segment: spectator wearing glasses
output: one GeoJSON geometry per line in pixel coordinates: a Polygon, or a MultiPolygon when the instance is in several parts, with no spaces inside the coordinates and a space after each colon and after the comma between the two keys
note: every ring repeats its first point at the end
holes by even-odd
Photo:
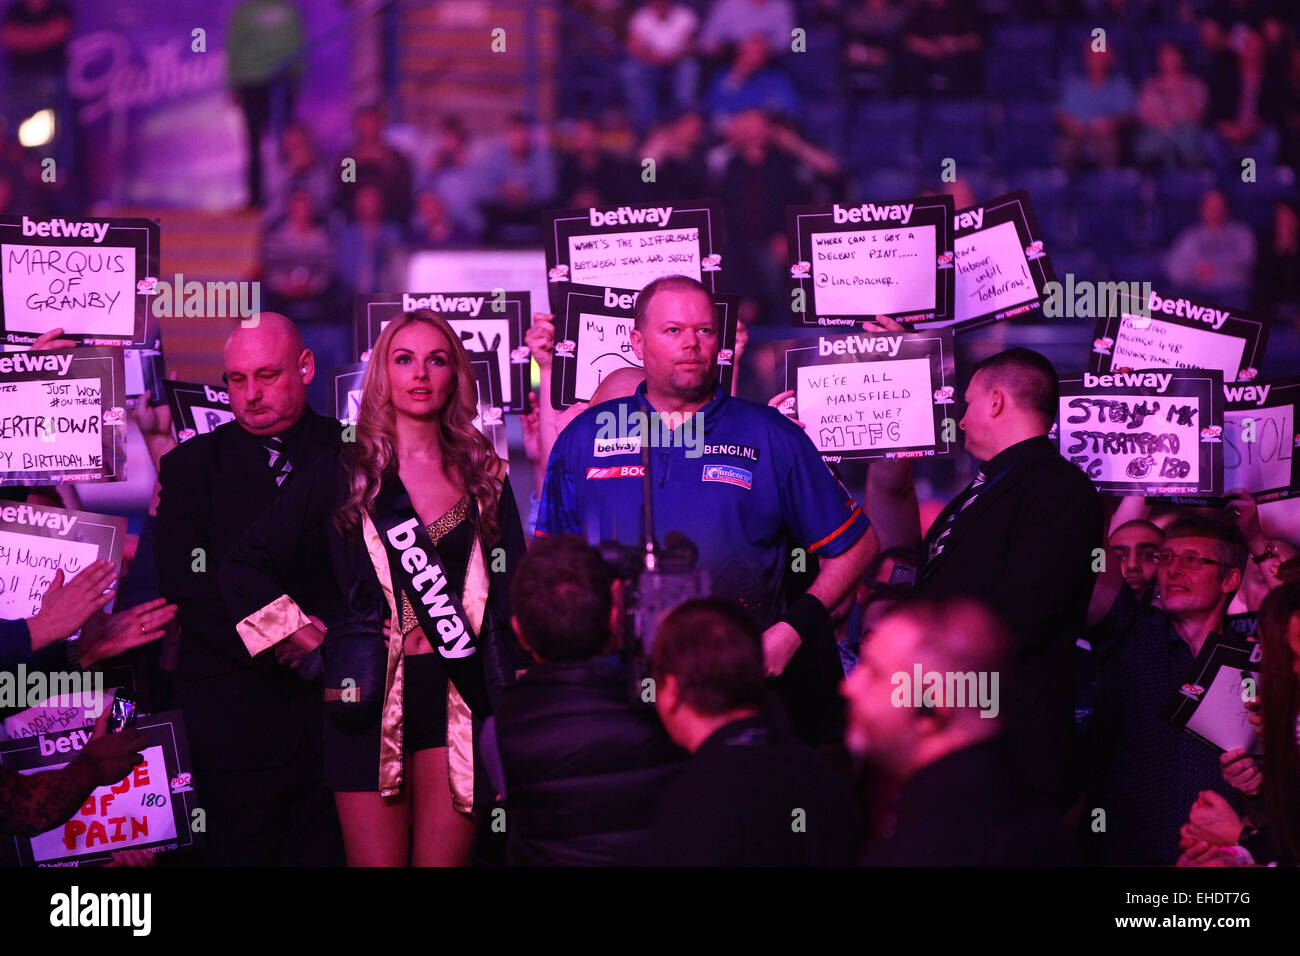
{"type": "MultiPolygon", "coordinates": [[[[1129,601],[1108,617],[1104,641],[1113,651],[1100,659],[1096,707],[1089,743],[1092,794],[1085,806],[1105,810],[1105,831],[1090,825],[1086,839],[1102,864],[1169,865],[1179,857],[1179,831],[1189,808],[1204,790],[1214,790],[1232,802],[1238,799],[1223,780],[1216,751],[1167,721],[1166,707],[1187,680],[1195,657],[1206,643],[1223,630],[1226,610],[1242,581],[1248,555],[1245,541],[1234,526],[1210,517],[1182,518],[1170,527],[1156,556],[1157,599],[1152,605],[1129,601]]],[[[1099,597],[1124,587],[1113,564],[1098,583],[1099,597]]]]}

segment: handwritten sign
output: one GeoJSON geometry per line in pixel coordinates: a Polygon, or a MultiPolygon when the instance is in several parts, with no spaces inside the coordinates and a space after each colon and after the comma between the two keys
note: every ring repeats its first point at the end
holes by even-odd
{"type": "Polygon", "coordinates": [[[1230,632],[1222,635],[1211,635],[1199,653],[1179,690],[1165,709],[1166,719],[1218,751],[1241,748],[1252,754],[1259,753],[1259,740],[1245,705],[1246,700],[1258,698],[1260,660],[1262,648],[1256,636],[1230,632]]]}
{"type": "MultiPolygon", "coordinates": [[[[66,822],[30,838],[10,837],[5,840],[7,862],[30,867],[61,864],[92,865],[109,862],[114,851],[130,848],[176,849],[194,845],[198,841],[190,829],[191,810],[200,805],[193,783],[193,773],[182,714],[177,710],[139,718],[136,725],[147,741],[141,753],[145,759],[116,784],[98,787],[66,822]]],[[[0,743],[0,764],[26,775],[61,769],[87,744],[92,728],[83,727],[0,743]]]]}
{"type": "Polygon", "coordinates": [[[42,598],[57,570],[62,569],[67,580],[98,559],[104,559],[120,566],[126,531],[126,518],[49,507],[35,504],[0,502],[0,618],[11,620],[32,617],[40,608],[42,598]]]}
{"type": "Polygon", "coordinates": [[[54,694],[44,701],[5,718],[0,739],[14,739],[32,737],[81,727],[94,722],[107,704],[111,703],[111,693],[99,694],[94,688],[89,690],[54,694]]]}
{"type": "MultiPolygon", "coordinates": [[[[568,284],[557,293],[560,310],[557,314],[557,340],[553,363],[551,400],[555,408],[561,408],[588,401],[606,376],[615,371],[626,368],[642,368],[630,341],[638,292],[624,289],[568,284]]],[[[733,373],[738,301],[735,297],[714,294],[713,298],[719,336],[718,380],[730,392],[733,373]]]]}
{"type": "Polygon", "coordinates": [[[953,415],[955,384],[953,334],[946,330],[921,333],[870,333],[819,337],[814,345],[796,344],[786,350],[786,389],[795,389],[795,413],[825,460],[931,457],[951,454],[956,448],[956,428],[951,429],[951,441],[944,438],[943,418],[953,415]]]}
{"type": "Polygon", "coordinates": [[[230,406],[229,396],[225,387],[174,381],[164,381],[166,397],[172,415],[173,429],[179,442],[183,442],[198,435],[209,433],[221,425],[234,420],[235,416],[230,406]]]}
{"type": "Polygon", "coordinates": [[[158,223],[143,219],[35,220],[25,216],[0,218],[0,323],[5,344],[30,345],[40,333],[62,326],[65,336],[85,345],[151,346],[147,332],[149,295],[158,274],[160,233],[158,223]]]}
{"type": "Polygon", "coordinates": [[[98,348],[57,351],[28,351],[0,355],[0,485],[45,485],[71,481],[122,480],[125,476],[125,393],[122,349],[98,348]]]}
{"type": "Polygon", "coordinates": [[[845,207],[838,204],[786,208],[791,254],[790,281],[795,324],[814,327],[857,326],[878,314],[889,314],[902,321],[932,321],[945,323],[954,317],[953,202],[949,195],[845,207]]]}
{"type": "Polygon", "coordinates": [[[701,281],[713,291],[715,275],[723,268],[720,245],[722,231],[720,207],[714,200],[690,200],[660,205],[638,205],[562,210],[548,213],[545,247],[553,313],[561,314],[561,296],[567,283],[637,290],[664,275],[684,275],[701,281]]]}
{"type": "Polygon", "coordinates": [[[1300,492],[1300,414],[1300,377],[1285,379],[1225,384],[1224,461],[1225,489],[1245,488],[1260,502],[1289,498],[1300,492]]]}
{"type": "Polygon", "coordinates": [[[1192,494],[1218,495],[1222,491],[1224,454],[1222,377],[1218,371],[1156,370],[1095,375],[1062,378],[1058,421],[1051,430],[1063,456],[1081,466],[1101,492],[1172,496],[1192,494]]]}
{"type": "Polygon", "coordinates": [[[355,319],[357,354],[364,362],[384,328],[403,313],[420,309],[429,309],[442,315],[450,322],[467,351],[496,353],[500,394],[495,396],[497,405],[512,413],[526,410],[531,356],[523,341],[524,330],[531,321],[531,298],[528,292],[490,290],[470,292],[411,292],[399,294],[362,295],[356,296],[355,319]]]}
{"type": "Polygon", "coordinates": [[[1151,368],[1214,369],[1221,372],[1225,382],[1253,380],[1261,363],[1267,328],[1262,320],[1222,307],[1151,291],[1145,296],[1121,285],[1115,296],[1115,312],[1098,318],[1091,357],[1092,373],[1151,368]]]}
{"type": "Polygon", "coordinates": [[[1026,192],[1019,191],[958,212],[954,216],[955,316],[949,322],[919,322],[916,327],[928,329],[948,327],[959,333],[1013,317],[1041,311],[1045,286],[1056,278],[1045,245],[1026,192]]]}

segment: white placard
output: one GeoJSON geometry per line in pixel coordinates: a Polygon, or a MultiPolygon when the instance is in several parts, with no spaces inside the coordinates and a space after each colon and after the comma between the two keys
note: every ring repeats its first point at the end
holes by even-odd
{"type": "Polygon", "coordinates": [[[678,274],[701,279],[699,228],[694,227],[568,236],[569,280],[576,284],[638,290],[660,276],[678,274]]]}
{"type": "Polygon", "coordinates": [[[935,226],[918,225],[903,228],[815,233],[810,236],[813,261],[815,309],[818,315],[892,314],[929,310],[936,308],[934,280],[935,268],[935,226]]]}
{"type": "Polygon", "coordinates": [[[935,440],[931,386],[931,364],[929,359],[918,358],[860,363],[800,366],[797,370],[797,413],[820,452],[839,453],[849,447],[859,449],[902,448],[933,445],[935,440]]]}
{"type": "MultiPolygon", "coordinates": [[[[457,333],[462,335],[462,343],[467,350],[474,352],[493,351],[490,347],[494,341],[498,343],[495,352],[501,384],[503,404],[508,406],[513,402],[512,376],[510,372],[510,322],[506,319],[466,319],[449,317],[450,324],[457,333]],[[469,333],[469,340],[463,338],[463,333],[469,333]]],[[[525,323],[531,321],[531,317],[527,317],[525,323]]]]}
{"type": "Polygon", "coordinates": [[[102,384],[100,379],[68,379],[59,381],[20,381],[5,383],[3,390],[4,411],[0,413],[0,471],[49,472],[61,473],[74,468],[94,467],[102,462],[103,449],[102,424],[102,384]],[[52,426],[53,440],[45,440],[42,435],[49,435],[52,426]]]}
{"type": "Polygon", "coordinates": [[[24,534],[0,530],[0,618],[11,620],[30,618],[39,611],[42,598],[58,569],[63,568],[65,582],[99,558],[99,547],[94,543],[24,534]]]}
{"type": "MultiPolygon", "coordinates": [[[[1246,697],[1241,670],[1224,666],[1217,670],[1212,681],[1186,724],[1187,728],[1226,750],[1240,748],[1250,751],[1257,746],[1257,736],[1244,703],[1246,697]]],[[[1257,676],[1248,674],[1257,686],[1257,676]]]]}
{"type": "Polygon", "coordinates": [[[1244,488],[1253,492],[1288,487],[1291,481],[1295,428],[1293,403],[1284,405],[1240,411],[1225,410],[1224,435],[1225,444],[1224,453],[1225,489],[1244,488]],[[1253,419],[1255,438],[1250,442],[1243,441],[1242,424],[1245,419],[1253,419]]]}
{"type": "Polygon", "coordinates": [[[1200,485],[1200,417],[1197,399],[1190,397],[1107,393],[1089,396],[1062,396],[1060,400],[1060,452],[1064,457],[1087,456],[1089,464],[1085,469],[1095,482],[1141,482],[1159,486],[1177,484],[1200,485]],[[1176,413],[1170,418],[1170,407],[1192,410],[1186,422],[1176,413]]]}
{"type": "Polygon", "coordinates": [[[579,314],[581,325],[579,329],[576,355],[581,356],[577,369],[575,395],[577,401],[587,402],[605,377],[617,370],[625,368],[643,368],[643,364],[637,357],[630,344],[630,333],[633,323],[631,318],[601,315],[583,312],[579,314]]]}
{"type": "Polygon", "coordinates": [[[956,268],[954,309],[957,321],[964,321],[1025,302],[1036,297],[1037,292],[1015,223],[1005,222],[982,231],[954,239],[954,256],[956,268]]]}
{"type": "Polygon", "coordinates": [[[1110,367],[1139,369],[1156,368],[1191,368],[1223,371],[1224,381],[1231,382],[1237,378],[1246,345],[1246,339],[1161,321],[1156,318],[1146,318],[1124,313],[1115,341],[1110,367]]]}
{"type": "MultiPolygon", "coordinates": [[[[144,760],[118,784],[98,787],[68,821],[30,839],[35,863],[67,856],[111,851],[176,839],[176,826],[163,747],[156,744],[141,751],[144,760]]],[[[64,764],[23,771],[28,774],[60,769],[64,764]]]]}
{"type": "Polygon", "coordinates": [[[234,412],[222,409],[198,407],[193,407],[191,413],[193,417],[195,434],[207,434],[222,425],[235,420],[234,412]]]}
{"type": "Polygon", "coordinates": [[[3,304],[7,326],[40,333],[61,326],[68,335],[107,335],[133,337],[135,324],[136,250],[130,247],[66,247],[7,244],[0,244],[0,282],[3,286],[3,304]]]}

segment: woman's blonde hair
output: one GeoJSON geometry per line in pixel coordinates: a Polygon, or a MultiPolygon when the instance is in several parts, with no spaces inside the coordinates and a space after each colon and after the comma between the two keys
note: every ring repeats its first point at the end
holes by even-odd
{"type": "Polygon", "coordinates": [[[476,499],[479,509],[478,536],[485,547],[495,543],[499,534],[498,503],[506,467],[485,437],[472,424],[478,409],[477,383],[468,356],[457,333],[443,316],[425,308],[401,314],[386,327],[375,343],[364,375],[354,443],[345,443],[341,456],[348,478],[348,497],[333,519],[342,532],[360,527],[362,512],[372,509],[386,471],[397,469],[395,412],[392,402],[387,363],[395,334],[414,323],[424,323],[440,331],[449,343],[449,358],[456,382],[439,417],[439,430],[444,471],[476,499]]]}

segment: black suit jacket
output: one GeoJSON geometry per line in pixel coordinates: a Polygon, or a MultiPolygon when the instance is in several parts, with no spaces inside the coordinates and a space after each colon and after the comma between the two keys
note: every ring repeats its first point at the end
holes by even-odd
{"type": "MultiPolygon", "coordinates": [[[[1016,732],[1024,732],[1029,764],[1039,766],[1037,784],[1063,797],[1072,760],[1073,696],[1072,648],[1085,629],[1086,613],[1095,577],[1092,568],[1094,549],[1102,547],[1104,517],[1100,497],[1082,470],[1059,455],[1054,443],[1045,437],[1035,437],[1008,448],[985,465],[990,480],[973,503],[959,515],[941,553],[924,567],[919,592],[932,597],[970,596],[984,601],[1006,622],[1018,646],[1015,672],[1000,678],[1003,714],[1016,732]]],[[[943,530],[958,499],[941,513],[927,534],[926,547],[943,530]]]]}
{"type": "MultiPolygon", "coordinates": [[[[161,486],[156,533],[156,557],[160,592],[177,606],[181,635],[177,690],[197,764],[231,770],[271,767],[287,763],[304,745],[319,748],[321,708],[319,683],[306,681],[267,654],[252,658],[240,639],[219,589],[218,570],[242,533],[279,493],[262,441],[233,421],[180,445],[163,458],[158,472],[161,486]],[[203,549],[201,564],[194,549],[203,549]]],[[[310,411],[284,438],[293,469],[284,486],[293,483],[320,454],[338,448],[342,428],[335,420],[310,411]]],[[[303,554],[296,569],[303,592],[318,599],[308,611],[327,619],[338,601],[326,554],[303,554]]]]}
{"type": "Polygon", "coordinates": [[[902,788],[895,801],[893,824],[889,832],[872,845],[862,860],[864,866],[1060,866],[1077,864],[1063,821],[1048,801],[1017,783],[1013,769],[1023,758],[1007,740],[997,737],[951,753],[918,771],[902,788]]]}

